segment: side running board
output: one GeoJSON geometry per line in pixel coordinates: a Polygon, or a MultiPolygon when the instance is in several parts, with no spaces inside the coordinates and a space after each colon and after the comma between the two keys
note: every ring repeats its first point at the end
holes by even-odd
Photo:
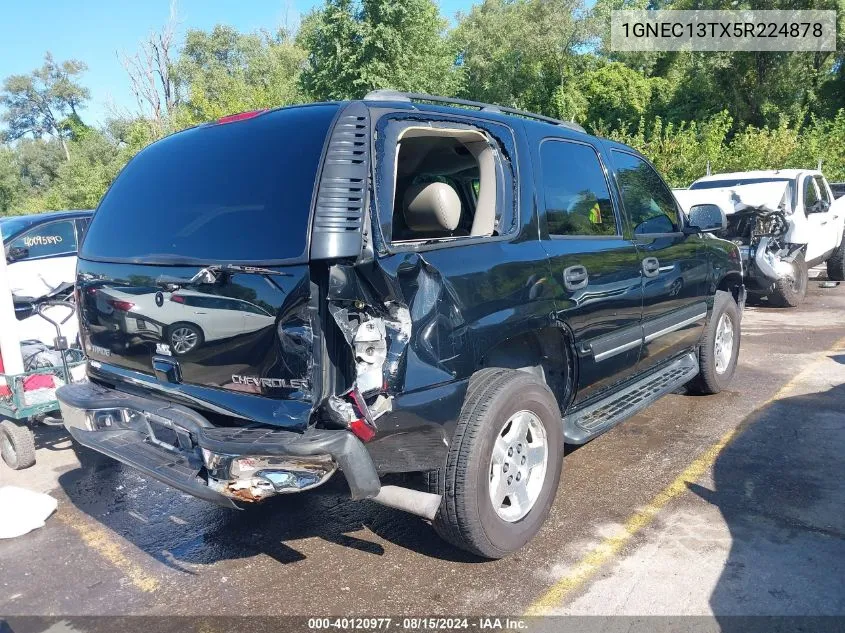
{"type": "Polygon", "coordinates": [[[570,413],[563,418],[565,442],[573,444],[582,444],[604,432],[648,406],[664,395],[673,391],[686,383],[699,373],[699,364],[695,354],[690,352],[658,370],[642,378],[622,389],[596,402],[570,413]]]}

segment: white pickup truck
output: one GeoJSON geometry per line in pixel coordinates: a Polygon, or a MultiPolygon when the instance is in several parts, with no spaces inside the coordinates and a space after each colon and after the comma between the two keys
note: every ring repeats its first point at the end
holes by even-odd
{"type": "Polygon", "coordinates": [[[784,306],[796,306],[803,300],[808,284],[808,268],[826,262],[829,280],[845,281],[845,245],[842,240],[845,229],[845,198],[834,199],[829,185],[819,170],[785,170],[740,172],[710,175],[697,180],[687,189],[674,190],[676,197],[685,210],[696,204],[711,203],[720,206],[726,212],[728,223],[725,236],[738,244],[743,257],[749,292],[766,297],[774,304],[784,306]]]}

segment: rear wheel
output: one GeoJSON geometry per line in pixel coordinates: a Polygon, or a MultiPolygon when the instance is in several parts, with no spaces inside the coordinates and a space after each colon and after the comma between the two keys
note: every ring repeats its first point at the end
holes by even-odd
{"type": "Polygon", "coordinates": [[[769,294],[769,299],[772,304],[781,307],[796,307],[804,300],[809,282],[808,271],[803,252],[798,254],[792,262],[793,274],[778,279],[775,283],[773,291],[769,294]]]}
{"type": "Polygon", "coordinates": [[[29,427],[5,419],[0,424],[0,454],[4,462],[12,469],[19,470],[27,468],[35,464],[36,458],[33,432],[29,427]]]}
{"type": "Polygon", "coordinates": [[[735,371],[740,347],[741,325],[739,309],[731,293],[718,290],[715,298],[713,311],[705,332],[704,340],[699,349],[699,375],[688,385],[692,392],[702,394],[715,394],[723,390],[730,382],[735,371]]]}
{"type": "Polygon", "coordinates": [[[845,281],[845,235],[843,235],[843,239],[827,261],[827,273],[828,279],[835,281],[845,281]]]}
{"type": "Polygon", "coordinates": [[[563,450],[561,417],[555,398],[543,382],[531,374],[515,370],[485,369],[473,375],[444,468],[429,475],[430,488],[442,495],[441,505],[433,526],[443,538],[461,548],[487,558],[501,558],[521,548],[538,532],[548,515],[559,484],[563,450]]]}

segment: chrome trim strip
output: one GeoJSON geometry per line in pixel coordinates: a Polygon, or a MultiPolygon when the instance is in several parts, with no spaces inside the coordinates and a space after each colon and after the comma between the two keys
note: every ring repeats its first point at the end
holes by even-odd
{"type": "Polygon", "coordinates": [[[627,351],[643,343],[642,338],[639,338],[612,349],[604,351],[599,354],[594,354],[594,360],[598,362],[610,357],[617,355],[625,351],[627,351]]]}
{"type": "Polygon", "coordinates": [[[706,311],[698,315],[690,318],[689,318],[658,331],[645,336],[644,342],[647,343],[661,336],[678,330],[707,317],[706,311]]]}

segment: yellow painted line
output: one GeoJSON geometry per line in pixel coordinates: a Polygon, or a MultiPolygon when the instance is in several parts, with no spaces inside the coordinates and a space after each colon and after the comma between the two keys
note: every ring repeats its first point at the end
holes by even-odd
{"type": "Polygon", "coordinates": [[[64,507],[56,517],[79,534],[85,544],[100,555],[104,559],[123,573],[135,587],[146,593],[156,592],[160,585],[159,580],[145,572],[141,567],[134,563],[126,556],[120,543],[104,528],[97,525],[93,525],[82,517],[76,517],[74,511],[64,507]]]}
{"type": "MultiPolygon", "coordinates": [[[[629,517],[624,523],[621,533],[615,536],[605,538],[569,569],[566,575],[561,578],[527,608],[525,616],[541,615],[561,605],[564,598],[591,578],[623,548],[633,537],[650,524],[662,508],[670,501],[688,490],[687,484],[696,482],[712,467],[721,452],[745,426],[741,423],[737,427],[726,433],[697,458],[673,481],[656,495],[649,503],[629,517]]],[[[758,410],[774,401],[782,398],[831,353],[841,351],[845,345],[845,338],[838,341],[831,349],[822,353],[778,390],[776,394],[761,404],[758,410]]],[[[749,420],[754,413],[744,419],[749,420]]]]}

